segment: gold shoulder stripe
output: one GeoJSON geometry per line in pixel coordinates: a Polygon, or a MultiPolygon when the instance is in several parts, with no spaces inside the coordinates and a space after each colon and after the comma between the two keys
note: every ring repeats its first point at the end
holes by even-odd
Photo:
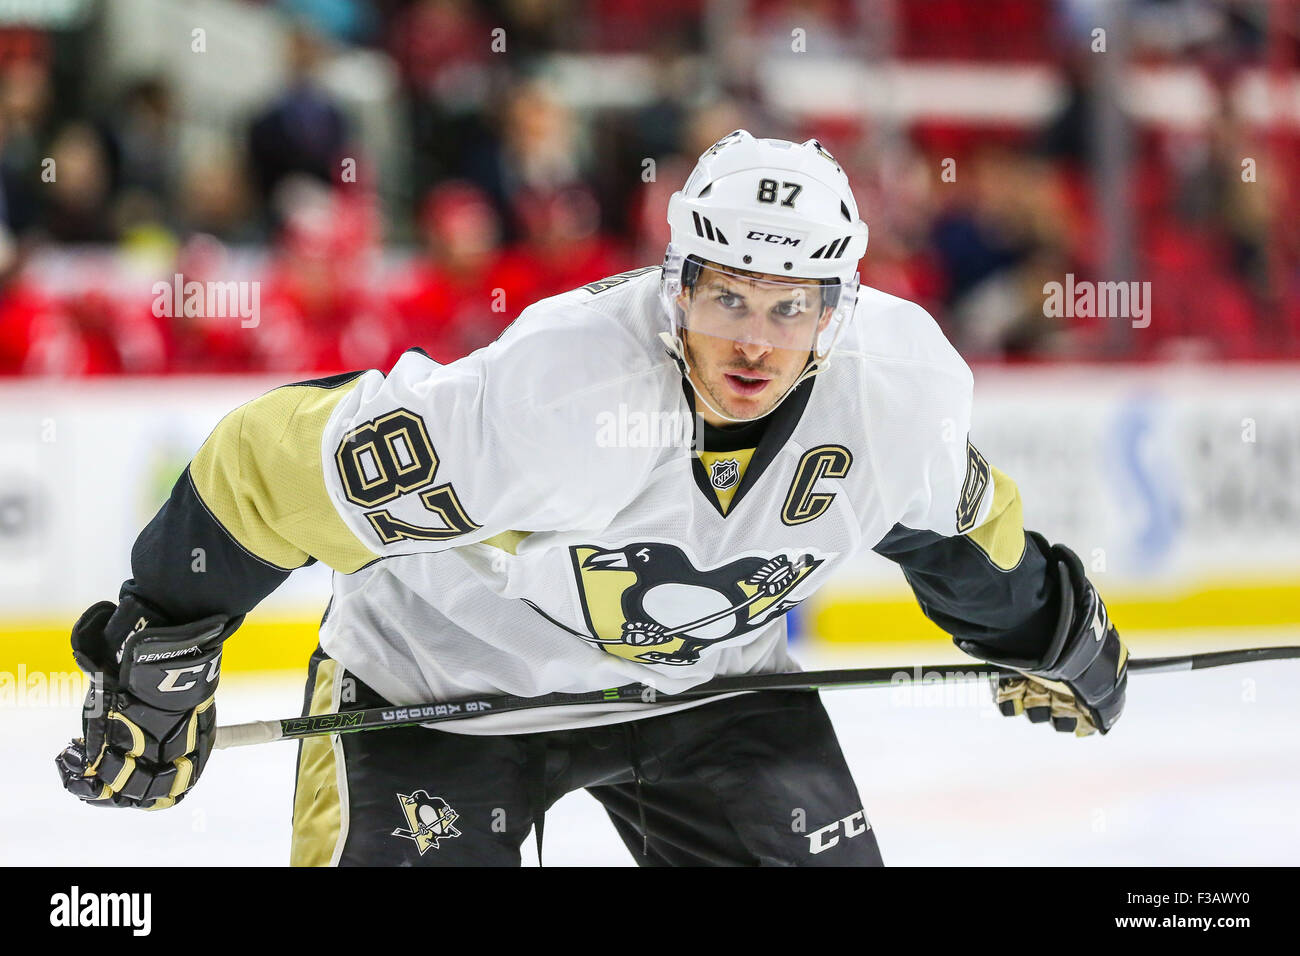
{"type": "Polygon", "coordinates": [[[324,429],[334,408],[357,385],[355,381],[332,388],[296,384],[275,389],[227,414],[201,448],[189,467],[196,492],[219,523],[250,553],[280,568],[295,569],[313,557],[342,572],[351,574],[377,557],[347,527],[329,499],[320,458],[324,429]]]}
{"type": "Polygon", "coordinates": [[[513,555],[517,554],[518,545],[534,532],[509,530],[483,540],[478,543],[502,550],[513,555]]]}
{"type": "Polygon", "coordinates": [[[988,517],[982,524],[967,533],[967,537],[986,553],[994,565],[1003,570],[1010,570],[1018,564],[1024,552],[1025,542],[1021,499],[1017,486],[1011,478],[994,466],[989,466],[994,487],[994,496],[988,517]]]}

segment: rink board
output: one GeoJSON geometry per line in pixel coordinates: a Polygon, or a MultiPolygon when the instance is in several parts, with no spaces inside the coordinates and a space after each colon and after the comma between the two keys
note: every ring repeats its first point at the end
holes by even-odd
{"type": "MultiPolygon", "coordinates": [[[[1077,550],[1123,629],[1175,632],[1189,628],[1285,628],[1300,624],[1300,366],[1292,364],[1107,369],[1075,366],[1028,369],[977,369],[973,441],[989,460],[1015,479],[1022,492],[1026,525],[1077,550]]],[[[0,672],[70,669],[65,634],[78,613],[94,601],[113,597],[129,570],[130,546],[201,442],[224,413],[274,386],[303,376],[277,375],[58,382],[15,381],[0,388],[0,672]]],[[[841,645],[913,640],[941,647],[947,639],[920,614],[897,567],[870,552],[851,559],[795,616],[799,643],[841,645]]],[[[317,566],[296,573],[254,613],[229,649],[228,669],[301,669],[315,642],[315,628],[329,594],[329,569],[317,566]]],[[[951,422],[936,421],[936,433],[947,441],[951,422]]]]}

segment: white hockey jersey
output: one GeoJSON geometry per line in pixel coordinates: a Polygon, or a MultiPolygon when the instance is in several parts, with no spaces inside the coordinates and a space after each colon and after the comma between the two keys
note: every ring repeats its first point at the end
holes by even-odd
{"type": "MultiPolygon", "coordinates": [[[[322,649],[397,704],[454,698],[491,691],[527,696],[644,682],[670,695],[718,676],[791,669],[783,616],[824,582],[839,562],[880,540],[896,523],[949,536],[977,525],[993,496],[962,504],[968,473],[981,493],[988,479],[971,470],[968,444],[972,375],[924,309],[868,289],[829,367],[779,407],[725,516],[693,468],[692,415],[679,371],[656,335],[664,327],[655,268],[621,280],[598,283],[534,304],[493,345],[443,368],[416,351],[405,354],[388,375],[366,372],[331,414],[320,448],[330,499],[355,537],[384,559],[334,581],[334,598],[322,631],[322,649]]],[[[608,720],[588,707],[481,718],[478,723],[532,730],[608,720]]],[[[449,731],[473,732],[471,720],[441,725],[449,731]]]]}
{"type": "MultiPolygon", "coordinates": [[[[320,634],[324,651],[397,706],[497,692],[524,696],[596,690],[640,681],[670,695],[719,676],[796,669],[786,652],[785,613],[813,593],[846,558],[881,541],[896,526],[948,537],[974,530],[989,514],[994,496],[991,469],[969,444],[972,374],[927,313],[913,303],[866,288],[829,365],[780,404],[743,468],[715,454],[707,470],[690,441],[698,431],[681,373],[657,336],[664,328],[657,266],[613,277],[534,304],[492,345],[444,367],[411,350],[386,374],[376,371],[280,388],[232,413],[195,457],[188,479],[205,512],[259,564],[271,587],[310,556],[334,566],[333,597],[320,634]],[[716,490],[732,485],[725,513],[716,490]]],[[[459,734],[534,731],[619,721],[701,702],[548,708],[452,721],[438,727],[459,734]]]]}

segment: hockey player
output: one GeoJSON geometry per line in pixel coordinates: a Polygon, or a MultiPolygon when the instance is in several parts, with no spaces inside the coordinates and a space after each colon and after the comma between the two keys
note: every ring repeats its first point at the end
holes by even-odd
{"type": "MultiPolygon", "coordinates": [[[[307,679],[305,713],[497,694],[534,696],[642,682],[670,695],[718,676],[788,670],[785,613],[816,590],[839,564],[866,547],[899,562],[925,612],[969,654],[1022,672],[996,689],[1000,709],[1080,735],[1111,729],[1123,711],[1127,654],[1077,556],[1023,528],[1017,486],[968,442],[973,376],[924,309],[857,283],[868,235],[844,172],[820,143],[757,139],[739,129],[709,148],[667,209],[672,238],[663,264],[611,277],[531,305],[495,344],[444,367],[412,349],[386,375],[374,370],[287,385],[237,408],[216,427],[136,543],[118,604],[97,603],[75,625],[71,641],[80,666],[103,675],[103,700],[88,700],[82,734],[56,759],[66,789],[94,806],[170,807],[196,783],[211,750],[220,649],[248,612],[299,566],[322,560],[337,572],[307,679]],[[193,548],[207,549],[207,573],[190,572],[193,548]]],[[[694,700],[535,709],[420,727],[312,738],[300,745],[291,855],[293,864],[519,864],[522,840],[560,795],[582,787],[595,796],[640,864],[880,864],[878,843],[817,693],[765,692],[694,700]]]]}

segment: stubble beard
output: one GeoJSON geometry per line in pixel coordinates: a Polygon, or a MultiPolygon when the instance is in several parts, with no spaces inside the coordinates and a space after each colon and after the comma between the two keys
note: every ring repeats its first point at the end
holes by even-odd
{"type": "MultiPolygon", "coordinates": [[[[686,360],[693,373],[692,387],[702,388],[707,394],[713,410],[731,419],[735,419],[735,425],[765,417],[775,406],[777,400],[772,400],[762,411],[748,418],[742,419],[730,408],[730,404],[719,396],[713,386],[705,376],[703,364],[697,361],[689,342],[684,340],[683,344],[686,360]]],[[[777,378],[769,380],[769,386],[777,384],[777,378]]]]}

